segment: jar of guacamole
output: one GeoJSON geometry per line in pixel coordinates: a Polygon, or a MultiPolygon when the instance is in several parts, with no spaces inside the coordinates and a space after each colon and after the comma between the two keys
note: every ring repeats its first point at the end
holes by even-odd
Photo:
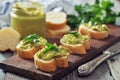
{"type": "Polygon", "coordinates": [[[11,14],[11,27],[17,31],[21,34],[21,39],[25,37],[26,36],[30,35],[31,34],[37,34],[43,36],[44,38],[46,34],[44,33],[46,33],[45,18],[46,15],[45,14],[44,8],[42,4],[34,2],[18,2],[14,4],[13,5],[13,6],[11,14]]]}

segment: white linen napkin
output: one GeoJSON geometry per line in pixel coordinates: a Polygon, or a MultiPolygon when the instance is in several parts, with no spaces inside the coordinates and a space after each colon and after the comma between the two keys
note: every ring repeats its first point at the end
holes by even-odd
{"type": "Polygon", "coordinates": [[[29,0],[0,0],[0,28],[6,26],[10,26],[10,13],[12,6],[13,3],[17,2],[26,1],[31,1],[29,0]]]}

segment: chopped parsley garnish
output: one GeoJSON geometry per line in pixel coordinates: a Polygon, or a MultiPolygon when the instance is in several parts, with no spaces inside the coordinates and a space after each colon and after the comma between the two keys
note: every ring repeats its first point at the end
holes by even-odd
{"type": "Polygon", "coordinates": [[[58,51],[59,50],[57,46],[56,48],[56,46],[52,44],[47,42],[46,45],[46,49],[45,47],[44,53],[50,51],[51,50],[58,51]]]}
{"type": "Polygon", "coordinates": [[[30,35],[26,37],[22,40],[24,44],[28,43],[32,43],[39,42],[39,40],[40,36],[36,34],[32,34],[34,35],[30,35]]]}
{"type": "Polygon", "coordinates": [[[76,37],[80,36],[78,35],[80,34],[76,31],[71,31],[67,33],[70,34],[71,34],[75,36],[76,37]]]}

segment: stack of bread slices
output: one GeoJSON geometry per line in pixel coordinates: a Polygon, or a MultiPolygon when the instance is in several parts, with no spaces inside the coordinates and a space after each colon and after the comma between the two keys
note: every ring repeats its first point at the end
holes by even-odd
{"type": "Polygon", "coordinates": [[[67,20],[67,16],[66,13],[62,12],[48,12],[46,15],[46,22],[47,30],[47,34],[46,34],[48,38],[59,38],[65,34],[66,33],[70,31],[70,27],[66,24],[67,20]]]}

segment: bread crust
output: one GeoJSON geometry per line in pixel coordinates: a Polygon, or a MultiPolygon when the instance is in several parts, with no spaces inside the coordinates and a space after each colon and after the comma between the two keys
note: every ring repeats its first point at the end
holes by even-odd
{"type": "Polygon", "coordinates": [[[95,39],[103,39],[107,37],[108,36],[108,32],[106,31],[96,32],[98,31],[91,31],[91,37],[95,39]]]}
{"type": "Polygon", "coordinates": [[[55,12],[51,11],[47,13],[46,16],[46,24],[47,28],[53,30],[57,30],[63,28],[65,25],[66,27],[67,17],[66,13],[62,12],[55,12]]]}
{"type": "Polygon", "coordinates": [[[73,45],[67,44],[61,41],[63,40],[60,40],[60,41],[61,45],[69,49],[71,53],[72,52],[74,54],[86,54],[87,53],[84,45],[83,44],[79,44],[73,45]]]}
{"type": "Polygon", "coordinates": [[[68,56],[63,56],[65,57],[55,58],[57,66],[61,68],[65,68],[68,67],[68,56]]]}
{"type": "Polygon", "coordinates": [[[43,61],[45,60],[39,59],[35,54],[34,59],[34,61],[36,69],[39,69],[46,72],[52,72],[56,70],[57,68],[56,62],[55,59],[52,59],[48,61],[43,61]]]}
{"type": "Polygon", "coordinates": [[[36,52],[43,48],[45,46],[41,46],[37,47],[33,47],[29,49],[24,50],[19,48],[20,47],[15,48],[17,49],[17,55],[23,58],[33,58],[36,52]]]}
{"type": "Polygon", "coordinates": [[[85,35],[89,35],[91,38],[96,39],[103,39],[107,37],[108,35],[108,31],[95,31],[88,28],[82,25],[79,27],[78,33],[79,32],[85,35]]]}
{"type": "Polygon", "coordinates": [[[78,32],[79,32],[84,35],[89,35],[91,38],[91,33],[89,29],[88,28],[83,26],[84,25],[80,25],[79,30],[78,28],[78,32]]]}
{"type": "Polygon", "coordinates": [[[47,29],[47,33],[46,34],[48,38],[60,38],[66,33],[70,31],[70,27],[67,25],[62,28],[57,30],[55,30],[47,29]]]}
{"type": "Polygon", "coordinates": [[[46,22],[46,24],[47,28],[53,30],[57,30],[63,28],[65,25],[66,27],[66,20],[65,22],[57,24],[50,22],[46,22]]]}

